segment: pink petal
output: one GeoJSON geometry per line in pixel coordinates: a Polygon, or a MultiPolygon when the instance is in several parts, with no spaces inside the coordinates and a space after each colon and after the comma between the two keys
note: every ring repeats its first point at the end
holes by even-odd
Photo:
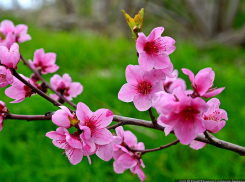
{"type": "Polygon", "coordinates": [[[70,121],[68,117],[68,116],[72,117],[74,116],[70,115],[72,114],[64,110],[61,109],[57,111],[53,114],[55,115],[52,115],[52,122],[57,125],[62,127],[69,128],[70,128],[70,121]]]}
{"type": "Polygon", "coordinates": [[[209,98],[217,95],[221,93],[225,88],[226,87],[222,87],[217,89],[216,89],[212,91],[209,91],[203,95],[202,96],[202,97],[207,98],[209,98]]]}
{"type": "Polygon", "coordinates": [[[72,149],[72,151],[70,150],[65,151],[66,154],[68,158],[71,163],[71,164],[75,165],[79,163],[79,161],[80,163],[83,157],[83,151],[80,149],[72,149]]]}
{"type": "Polygon", "coordinates": [[[53,65],[48,67],[44,70],[46,71],[42,71],[42,74],[52,73],[56,72],[59,68],[59,66],[55,65],[53,65]]]}
{"type": "Polygon", "coordinates": [[[93,113],[89,108],[88,106],[81,102],[79,102],[77,106],[76,115],[77,117],[80,121],[79,126],[81,125],[81,126],[85,125],[85,121],[90,118],[93,114],[93,113]]]}
{"type": "Polygon", "coordinates": [[[61,75],[56,74],[52,76],[50,80],[51,86],[55,89],[59,88],[58,87],[58,83],[63,79],[59,76],[61,75]]]}
{"type": "Polygon", "coordinates": [[[154,66],[155,69],[163,69],[167,68],[170,64],[170,60],[169,56],[165,55],[157,55],[159,56],[155,56],[151,58],[152,60],[150,61],[153,61],[155,63],[154,66]]]}
{"type": "Polygon", "coordinates": [[[190,101],[192,102],[192,106],[197,110],[201,112],[206,112],[209,106],[208,105],[204,100],[199,97],[195,98],[190,101]]]}
{"type": "Polygon", "coordinates": [[[139,54],[140,53],[144,51],[145,44],[147,43],[147,39],[145,35],[143,34],[145,33],[140,32],[139,34],[138,32],[138,37],[136,41],[136,48],[139,54]]]}
{"type": "Polygon", "coordinates": [[[203,72],[205,73],[200,73],[197,78],[197,76],[196,75],[195,80],[196,88],[192,88],[196,91],[202,96],[203,95],[208,91],[208,89],[212,87],[213,83],[213,81],[208,72],[203,72]]]}
{"type": "Polygon", "coordinates": [[[117,161],[114,161],[113,164],[113,166],[115,173],[119,174],[123,173],[126,169],[119,164],[118,165],[117,161]]]}
{"type": "Polygon", "coordinates": [[[108,129],[97,129],[95,133],[92,133],[92,137],[95,143],[99,145],[105,145],[111,143],[113,141],[113,137],[111,133],[108,129]]]}
{"type": "Polygon", "coordinates": [[[67,87],[70,87],[71,83],[71,78],[68,74],[64,74],[62,78],[64,82],[67,87]]]}
{"type": "Polygon", "coordinates": [[[54,65],[56,60],[56,54],[54,53],[47,53],[43,55],[43,60],[42,61],[44,65],[54,65]]]}
{"type": "Polygon", "coordinates": [[[204,147],[205,145],[206,147],[206,143],[202,142],[200,142],[195,140],[191,142],[190,147],[191,148],[196,149],[194,150],[198,150],[204,147]]]}
{"type": "Polygon", "coordinates": [[[132,156],[126,153],[122,155],[117,159],[117,163],[121,165],[122,167],[127,169],[130,168],[135,167],[133,166],[137,165],[137,159],[132,157],[132,156]]]}
{"type": "Polygon", "coordinates": [[[81,131],[82,129],[83,133],[81,134],[84,139],[86,140],[90,140],[91,138],[91,132],[90,128],[86,126],[82,126],[80,125],[79,127],[81,131]]]}
{"type": "Polygon", "coordinates": [[[152,100],[151,100],[152,98],[150,94],[142,95],[144,94],[139,94],[135,96],[133,100],[133,102],[137,110],[138,109],[140,111],[145,111],[149,109],[152,105],[152,100]]]}
{"type": "Polygon", "coordinates": [[[106,144],[108,145],[103,145],[99,147],[100,148],[96,151],[96,155],[103,160],[107,161],[111,160],[111,159],[113,155],[113,149],[111,144],[106,144]]]}
{"type": "Polygon", "coordinates": [[[161,44],[165,45],[165,52],[163,52],[167,55],[168,55],[174,52],[176,48],[174,45],[175,44],[175,40],[173,38],[166,36],[165,36],[161,38],[161,44]]]}
{"type": "Polygon", "coordinates": [[[82,93],[83,89],[83,86],[78,82],[75,82],[71,83],[71,84],[70,88],[69,93],[71,97],[75,97],[82,93]]]}
{"type": "Polygon", "coordinates": [[[15,31],[15,27],[12,21],[8,20],[4,20],[1,22],[1,26],[0,27],[1,27],[1,31],[5,32],[3,33],[6,34],[10,32],[13,33],[15,31]]]}
{"type": "Polygon", "coordinates": [[[10,69],[7,69],[6,72],[7,76],[6,74],[6,78],[9,84],[13,84],[14,79],[13,78],[12,71],[11,73],[10,69]]]}
{"type": "Polygon", "coordinates": [[[111,123],[113,119],[113,114],[110,110],[106,109],[100,109],[96,111],[93,114],[94,118],[95,116],[94,121],[99,122],[97,121],[101,121],[96,125],[99,125],[98,128],[104,128],[111,124],[111,123]]]}
{"type": "Polygon", "coordinates": [[[124,142],[130,147],[138,145],[137,144],[137,137],[130,131],[125,131],[124,134],[124,142]]]}
{"type": "Polygon", "coordinates": [[[122,126],[120,126],[115,129],[116,131],[117,136],[121,137],[123,140],[124,136],[124,130],[122,126]]]}
{"type": "Polygon", "coordinates": [[[40,61],[41,63],[44,55],[45,55],[44,50],[42,47],[41,49],[37,49],[34,53],[34,57],[33,62],[37,64],[39,64],[40,61]]]}
{"type": "Polygon", "coordinates": [[[145,175],[143,171],[139,165],[136,165],[135,167],[135,171],[134,171],[138,176],[141,181],[141,182],[145,180],[145,175]]]}
{"type": "Polygon", "coordinates": [[[184,68],[181,69],[184,74],[188,75],[190,80],[193,86],[195,84],[194,77],[194,76],[193,72],[188,69],[184,68]]]}
{"type": "Polygon", "coordinates": [[[55,131],[53,131],[46,133],[45,137],[46,136],[50,138],[50,139],[57,140],[65,140],[66,136],[65,138],[65,135],[63,135],[55,131]]]}
{"type": "Polygon", "coordinates": [[[142,80],[144,73],[144,71],[139,67],[141,66],[135,65],[128,65],[125,72],[127,82],[133,85],[139,84],[137,83],[142,80]]]}
{"type": "Polygon", "coordinates": [[[156,27],[158,28],[154,28],[151,32],[147,38],[148,43],[149,42],[152,42],[153,41],[159,37],[161,37],[162,32],[163,34],[164,28],[165,27],[156,27]]]}
{"type": "Polygon", "coordinates": [[[83,149],[82,143],[81,142],[77,137],[73,137],[69,134],[66,135],[66,140],[69,145],[73,148],[79,149],[83,149]]]}
{"type": "Polygon", "coordinates": [[[133,101],[134,96],[135,96],[138,91],[137,92],[136,86],[133,85],[129,83],[127,83],[123,85],[120,90],[118,94],[118,99],[125,102],[129,102],[133,101]]]}
{"type": "Polygon", "coordinates": [[[143,53],[139,53],[139,57],[138,61],[140,66],[143,71],[150,71],[155,65],[155,61],[156,60],[152,59],[151,55],[149,55],[145,52],[141,52],[143,53]]]}

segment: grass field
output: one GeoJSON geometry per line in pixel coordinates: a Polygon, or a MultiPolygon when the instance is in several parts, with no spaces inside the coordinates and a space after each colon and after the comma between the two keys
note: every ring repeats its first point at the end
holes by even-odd
{"type": "MultiPolygon", "coordinates": [[[[21,54],[27,59],[33,59],[34,50],[44,48],[45,52],[55,52],[57,56],[57,64],[61,67],[56,73],[62,75],[68,72],[74,81],[79,82],[85,87],[83,93],[73,100],[74,103],[83,102],[94,111],[100,108],[107,108],[112,110],[114,114],[150,120],[147,112],[140,112],[135,109],[132,103],[125,103],[117,99],[117,95],[122,85],[126,83],[125,74],[125,69],[128,64],[138,65],[134,41],[121,38],[113,40],[102,36],[84,32],[54,32],[30,26],[28,31],[34,39],[20,45],[21,54]]],[[[131,174],[128,170],[121,174],[116,174],[113,170],[113,160],[106,162],[101,160],[95,155],[91,156],[92,166],[88,164],[86,157],[76,167],[69,163],[68,159],[62,154],[63,150],[56,148],[49,138],[45,137],[46,132],[57,129],[51,121],[31,121],[5,120],[3,129],[0,133],[0,182],[7,182],[52,182],[56,181],[63,182],[71,181],[75,182],[84,181],[89,182],[114,181],[118,182],[133,181],[139,181],[138,177],[131,174]]],[[[216,136],[222,139],[245,147],[244,136],[245,121],[244,123],[245,111],[244,97],[245,87],[245,50],[237,47],[223,46],[216,46],[203,50],[198,50],[192,43],[176,40],[176,51],[170,57],[176,69],[187,68],[196,73],[201,69],[208,67],[212,67],[216,74],[214,84],[218,87],[227,87],[218,97],[221,102],[221,108],[227,111],[229,120],[226,125],[216,136]]],[[[229,179],[233,178],[240,179],[245,179],[245,158],[235,153],[210,146],[198,151],[192,149],[185,145],[179,144],[164,150],[144,155],[143,159],[146,166],[144,170],[146,177],[146,181],[172,181],[176,179],[229,179]]],[[[7,105],[11,113],[18,114],[43,114],[57,109],[50,103],[36,95],[17,104],[10,104],[11,99],[4,96],[4,89],[1,89],[1,98],[7,105]]],[[[145,143],[146,148],[154,148],[168,143],[176,139],[174,135],[165,137],[163,132],[151,130],[146,128],[130,126],[124,129],[133,131],[141,142],[145,143]]],[[[30,77],[31,72],[20,62],[18,66],[18,72],[30,77]]],[[[180,72],[180,76],[187,81],[188,88],[190,88],[190,83],[187,76],[180,72]]],[[[49,81],[52,74],[43,76],[49,81]]],[[[15,24],[22,23],[17,20],[15,24]]]]}

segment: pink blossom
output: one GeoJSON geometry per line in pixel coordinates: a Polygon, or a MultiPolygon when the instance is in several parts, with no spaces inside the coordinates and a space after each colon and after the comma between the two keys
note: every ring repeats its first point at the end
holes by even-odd
{"type": "Polygon", "coordinates": [[[147,38],[142,32],[138,33],[138,38],[136,42],[136,48],[139,55],[139,59],[138,59],[141,69],[145,71],[149,71],[153,68],[158,69],[163,69],[168,67],[170,63],[170,59],[168,55],[172,53],[177,48],[173,45],[175,44],[175,40],[169,37],[165,36],[166,37],[161,37],[162,32],[164,31],[164,27],[158,27],[154,29],[153,29],[149,36],[147,38]]]}
{"type": "Polygon", "coordinates": [[[212,133],[216,133],[220,130],[225,126],[226,122],[225,120],[228,120],[227,114],[225,110],[221,109],[219,109],[220,102],[219,99],[215,98],[211,98],[207,103],[209,106],[208,110],[204,114],[204,123],[207,130],[212,133]]]}
{"type": "MultiPolygon", "coordinates": [[[[194,150],[198,150],[202,148],[207,145],[206,143],[195,140],[191,142],[190,147],[191,148],[196,149],[194,150]]],[[[202,133],[200,133],[200,135],[205,135],[202,133]]]]}
{"type": "MultiPolygon", "coordinates": [[[[27,97],[31,97],[31,95],[35,94],[32,90],[32,89],[27,86],[16,78],[14,76],[14,82],[13,80],[12,86],[11,86],[5,90],[5,94],[9,97],[13,99],[15,99],[16,100],[9,103],[17,103],[21,102],[27,97]]],[[[33,81],[30,79],[26,77],[21,74],[20,74],[23,78],[33,85],[34,85],[33,81]]]]}
{"type": "Polygon", "coordinates": [[[192,95],[194,97],[200,97],[209,98],[214,96],[217,95],[223,91],[225,87],[224,87],[217,89],[211,87],[213,87],[213,83],[215,76],[215,74],[213,70],[212,72],[212,68],[205,68],[199,71],[195,77],[193,73],[189,70],[184,68],[182,70],[184,74],[188,75],[190,80],[191,81],[194,92],[192,95]]]}
{"type": "Polygon", "coordinates": [[[4,66],[0,66],[0,88],[6,87],[8,85],[13,83],[13,76],[10,70],[11,69],[8,69],[4,66]]]}
{"type": "Polygon", "coordinates": [[[76,118],[75,113],[71,113],[71,112],[67,107],[63,106],[59,106],[61,109],[55,112],[52,116],[52,122],[58,126],[66,128],[69,128],[73,126],[77,126],[79,122],[80,121],[76,118]]]}
{"type": "MultiPolygon", "coordinates": [[[[50,82],[52,87],[66,98],[66,99],[71,100],[72,100],[73,97],[77,97],[77,95],[81,94],[83,90],[83,86],[78,82],[72,82],[71,78],[68,74],[64,74],[62,77],[56,74],[51,78],[50,82]]],[[[55,94],[50,94],[50,96],[54,99],[58,100],[60,98],[55,94]]]]}
{"type": "Polygon", "coordinates": [[[130,131],[125,131],[125,133],[123,129],[121,126],[116,128],[116,132],[118,136],[119,136],[123,139],[122,144],[118,145],[113,144],[112,143],[114,152],[113,157],[115,161],[113,162],[114,170],[117,173],[123,173],[126,169],[130,169],[133,174],[137,174],[140,180],[143,181],[145,180],[145,175],[143,171],[140,166],[145,167],[145,166],[142,159],[141,158],[141,153],[139,152],[134,152],[130,151],[125,147],[128,147],[134,149],[144,150],[145,148],[143,143],[141,142],[137,143],[137,139],[135,135],[130,131]]]}
{"type": "Polygon", "coordinates": [[[4,46],[0,46],[0,56],[1,64],[2,64],[9,68],[14,68],[15,70],[20,59],[19,46],[17,43],[14,43],[10,48],[9,50],[8,48],[4,46]]]}
{"type": "Polygon", "coordinates": [[[149,109],[152,105],[152,100],[155,96],[155,93],[164,89],[163,88],[162,82],[163,82],[165,78],[165,74],[159,70],[155,70],[155,69],[148,72],[143,71],[138,65],[128,65],[126,69],[126,79],[128,83],[124,84],[120,90],[118,94],[118,98],[123,101],[125,102],[129,102],[133,101],[134,104],[136,108],[140,111],[145,111],[149,109]]]}
{"type": "Polygon", "coordinates": [[[1,33],[0,31],[0,46],[4,46],[8,49],[10,49],[11,46],[14,42],[15,44],[15,35],[11,33],[8,33],[6,36],[2,34],[1,33]]]}
{"type": "Polygon", "coordinates": [[[82,140],[87,144],[87,146],[91,153],[97,150],[96,154],[102,159],[107,161],[111,159],[112,157],[112,148],[110,145],[112,141],[113,143],[113,137],[111,133],[106,127],[111,123],[113,118],[113,114],[110,110],[106,109],[100,109],[94,112],[94,113],[83,103],[79,102],[77,106],[76,115],[78,119],[80,122],[78,123],[80,130],[83,130],[83,133],[81,135],[82,140]]]}
{"type": "Polygon", "coordinates": [[[46,136],[52,139],[53,140],[53,144],[57,147],[65,150],[66,155],[71,163],[74,165],[78,164],[82,159],[85,154],[86,156],[86,152],[84,149],[82,141],[80,139],[79,134],[81,133],[76,132],[72,134],[69,134],[68,130],[66,128],[60,127],[55,131],[53,131],[46,133],[46,136]]]}
{"type": "Polygon", "coordinates": [[[25,24],[20,24],[15,27],[12,21],[8,20],[4,20],[1,22],[0,29],[0,33],[1,33],[6,36],[6,35],[10,34],[14,35],[15,39],[14,38],[14,42],[18,42],[21,43],[26,41],[31,40],[31,37],[28,33],[27,35],[28,26],[24,25],[25,24]]]}
{"type": "Polygon", "coordinates": [[[33,69],[37,69],[38,70],[43,74],[51,73],[56,72],[59,68],[60,67],[55,64],[56,58],[56,54],[54,53],[44,53],[44,49],[40,48],[42,49],[37,49],[34,54],[34,56],[33,63],[30,59],[29,62],[30,64],[33,69]]]}
{"type": "Polygon", "coordinates": [[[5,119],[6,115],[6,114],[10,113],[9,112],[4,102],[2,101],[0,101],[0,132],[2,130],[3,124],[3,120],[5,119]]]}
{"type": "MultiPolygon", "coordinates": [[[[179,86],[178,88],[174,89],[173,93],[172,93],[175,98],[167,99],[161,98],[156,101],[157,102],[164,100],[167,102],[154,103],[157,105],[161,105],[161,109],[159,109],[162,115],[158,118],[158,122],[161,122],[173,128],[175,135],[179,139],[181,143],[186,145],[191,143],[195,139],[199,133],[203,133],[206,129],[204,124],[203,113],[207,111],[208,106],[204,100],[198,97],[194,98],[187,96],[179,86]]],[[[160,95],[160,97],[166,97],[165,94],[160,95]]]]}
{"type": "Polygon", "coordinates": [[[172,93],[174,89],[180,86],[181,86],[181,87],[183,90],[184,92],[186,89],[186,84],[184,80],[180,78],[178,78],[178,70],[175,69],[172,74],[173,75],[175,76],[173,77],[172,78],[167,76],[166,79],[163,84],[164,86],[164,90],[167,92],[172,93]]]}

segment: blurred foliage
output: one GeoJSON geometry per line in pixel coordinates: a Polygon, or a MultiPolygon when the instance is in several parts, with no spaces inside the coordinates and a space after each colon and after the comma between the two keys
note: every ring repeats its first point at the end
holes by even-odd
{"type": "MultiPolygon", "coordinates": [[[[126,82],[125,75],[125,69],[128,64],[138,65],[136,53],[135,42],[127,40],[124,37],[113,39],[87,32],[82,33],[74,31],[69,32],[55,32],[38,28],[28,24],[29,32],[33,39],[20,45],[20,52],[27,59],[33,59],[34,50],[44,48],[45,52],[55,52],[57,56],[57,64],[61,67],[56,73],[62,75],[68,72],[74,81],[79,82],[85,87],[83,93],[74,99],[74,103],[83,102],[94,111],[100,108],[107,108],[112,110],[114,114],[149,120],[148,112],[140,112],[135,109],[132,103],[124,103],[117,99],[117,95],[122,85],[126,82]]],[[[50,121],[31,121],[5,120],[3,129],[0,133],[0,181],[7,182],[17,181],[22,182],[51,182],[55,181],[64,182],[71,181],[76,182],[85,181],[89,182],[114,181],[118,182],[133,181],[139,181],[137,176],[133,176],[128,170],[121,174],[116,174],[113,170],[113,160],[106,162],[101,160],[95,155],[91,156],[92,164],[88,164],[86,157],[76,167],[69,163],[62,150],[54,146],[49,138],[45,137],[45,133],[58,128],[50,121]]],[[[218,87],[227,87],[218,97],[221,102],[221,108],[227,111],[229,120],[224,128],[215,136],[219,138],[245,147],[243,133],[245,122],[243,122],[245,116],[244,93],[245,67],[244,63],[245,55],[245,50],[238,47],[227,47],[216,45],[206,49],[199,50],[190,42],[183,42],[176,40],[176,51],[170,56],[175,68],[179,70],[181,78],[185,79],[190,89],[190,82],[187,76],[180,72],[180,68],[189,68],[196,74],[201,68],[212,67],[216,74],[214,84],[218,87]]],[[[233,152],[209,146],[199,151],[195,151],[187,146],[179,144],[164,150],[146,154],[142,157],[146,166],[143,170],[146,175],[146,181],[170,181],[187,178],[192,179],[229,179],[233,178],[244,179],[245,158],[233,152]]],[[[2,94],[1,100],[5,101],[11,113],[18,114],[42,114],[58,109],[38,95],[30,97],[17,104],[10,104],[11,99],[4,96],[4,88],[0,90],[2,94]]],[[[138,141],[144,142],[147,149],[156,147],[172,142],[176,138],[173,134],[165,137],[163,132],[140,127],[125,126],[125,130],[131,130],[138,137],[138,141]]],[[[17,71],[29,77],[32,73],[20,62],[17,71]]],[[[15,24],[26,23],[12,17],[5,17],[13,20],[15,24]]],[[[43,75],[48,81],[53,74],[43,75]]]]}

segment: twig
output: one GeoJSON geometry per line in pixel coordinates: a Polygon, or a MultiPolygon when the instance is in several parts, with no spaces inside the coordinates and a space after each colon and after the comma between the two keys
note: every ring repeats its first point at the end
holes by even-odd
{"type": "Polygon", "coordinates": [[[12,69],[12,72],[14,76],[22,82],[29,87],[34,91],[44,98],[52,103],[56,106],[63,106],[63,105],[47,95],[43,92],[34,86],[23,78],[17,73],[15,69],[12,69]]]}
{"type": "Polygon", "coordinates": [[[157,124],[157,120],[156,122],[155,117],[152,112],[151,108],[148,109],[148,111],[152,122],[155,126],[157,124]]]}
{"type": "Polygon", "coordinates": [[[141,154],[142,155],[149,152],[152,152],[164,149],[177,144],[178,142],[179,144],[179,140],[176,140],[166,145],[161,146],[157,148],[152,149],[140,150],[127,147],[126,147],[129,151],[136,152],[140,152],[141,154]]]}
{"type": "Polygon", "coordinates": [[[34,120],[51,120],[52,115],[23,115],[11,114],[7,114],[6,119],[10,119],[21,120],[25,120],[29,121],[34,120]]]}
{"type": "MultiPolygon", "coordinates": [[[[218,145],[215,145],[212,143],[202,135],[198,135],[195,140],[203,142],[208,144],[213,145],[219,148],[221,148],[235,152],[241,155],[245,155],[245,147],[244,147],[231,143],[222,140],[216,139],[216,140],[218,143],[218,145]]],[[[123,125],[136,125],[154,129],[164,131],[165,128],[157,124],[155,125],[151,124],[153,123],[145,120],[138,119],[132,118],[131,118],[120,116],[114,115],[113,120],[119,122],[123,122],[123,125]]]]}
{"type": "Polygon", "coordinates": [[[32,72],[42,81],[45,85],[46,86],[51,90],[63,100],[76,109],[76,104],[73,103],[67,99],[61,94],[55,90],[54,90],[52,86],[47,83],[45,79],[43,79],[43,78],[38,71],[32,68],[29,64],[24,58],[21,54],[20,56],[21,60],[23,61],[25,65],[29,67],[29,70],[30,68],[32,72]]]}
{"type": "Polygon", "coordinates": [[[213,139],[215,138],[212,138],[209,134],[207,130],[204,132],[205,138],[206,138],[213,144],[216,146],[220,144],[213,139]]]}

